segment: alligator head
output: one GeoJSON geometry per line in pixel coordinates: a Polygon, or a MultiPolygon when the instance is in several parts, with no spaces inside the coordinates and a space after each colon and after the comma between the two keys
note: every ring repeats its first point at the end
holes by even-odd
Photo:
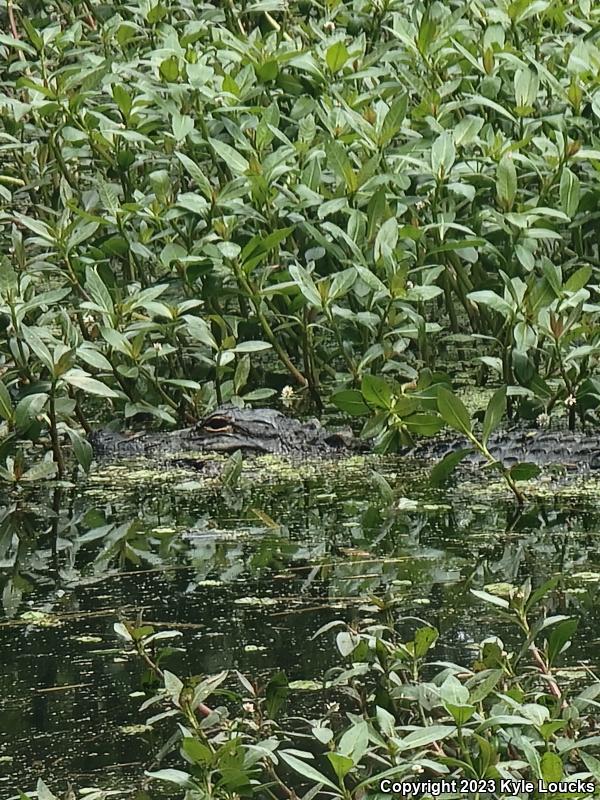
{"type": "Polygon", "coordinates": [[[327,432],[317,420],[302,422],[271,409],[238,408],[233,406],[226,406],[218,409],[191,427],[186,429],[160,433],[142,432],[132,435],[125,435],[109,431],[97,431],[90,434],[89,439],[97,455],[117,455],[125,457],[143,454],[156,456],[165,453],[200,451],[206,452],[229,453],[239,450],[256,454],[267,453],[297,455],[324,455],[354,445],[351,431],[327,432]]]}
{"type": "Polygon", "coordinates": [[[327,451],[343,448],[349,444],[349,435],[346,431],[335,433],[327,432],[317,420],[301,422],[272,409],[257,409],[229,406],[220,408],[199,422],[185,433],[186,446],[203,451],[227,453],[239,450],[257,453],[308,453],[315,450],[327,451]]]}

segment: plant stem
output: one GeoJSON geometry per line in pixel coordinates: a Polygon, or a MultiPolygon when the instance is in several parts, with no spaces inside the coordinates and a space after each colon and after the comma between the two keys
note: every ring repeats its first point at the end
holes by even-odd
{"type": "Polygon", "coordinates": [[[238,263],[232,262],[235,275],[239,285],[246,293],[255,310],[255,313],[265,335],[273,347],[279,358],[286,367],[292,376],[301,386],[306,387],[308,384],[308,380],[295,366],[286,352],[281,345],[274,333],[260,306],[260,301],[238,263]]]}
{"type": "Polygon", "coordinates": [[[64,460],[58,436],[55,407],[55,383],[53,382],[50,395],[49,406],[50,433],[52,445],[54,460],[57,466],[58,475],[62,479],[65,471],[64,460]]]}

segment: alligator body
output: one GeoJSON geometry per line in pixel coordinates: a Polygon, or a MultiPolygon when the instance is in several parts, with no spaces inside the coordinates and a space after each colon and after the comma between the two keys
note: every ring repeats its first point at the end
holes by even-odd
{"type": "MultiPolygon", "coordinates": [[[[559,466],[571,471],[584,471],[600,469],[600,436],[594,433],[574,432],[567,430],[554,430],[517,427],[510,427],[492,434],[487,444],[489,452],[507,467],[524,462],[534,463],[538,466],[559,466]]],[[[473,446],[463,437],[456,434],[449,437],[438,437],[420,442],[412,451],[407,451],[413,458],[424,461],[438,461],[447,455],[460,449],[473,446]]],[[[486,462],[479,453],[472,453],[466,457],[462,463],[466,466],[479,466],[486,462]]]]}
{"type": "MultiPolygon", "coordinates": [[[[97,456],[124,457],[143,455],[158,457],[162,455],[194,452],[231,453],[238,450],[252,454],[281,454],[300,457],[329,456],[353,450],[365,449],[364,443],[358,443],[349,430],[329,432],[316,420],[303,422],[271,409],[260,409],[225,407],[217,410],[190,428],[166,433],[142,433],[128,436],[108,431],[98,431],[90,435],[90,440],[97,456]]],[[[532,462],[540,466],[561,465],[568,469],[583,470],[600,468],[600,435],[540,429],[508,428],[493,434],[488,443],[489,451],[507,466],[520,462],[532,462]]],[[[420,461],[438,461],[449,453],[469,445],[459,435],[424,440],[403,454],[420,461]]],[[[464,463],[476,466],[482,463],[481,457],[475,454],[466,458],[464,463]]]]}

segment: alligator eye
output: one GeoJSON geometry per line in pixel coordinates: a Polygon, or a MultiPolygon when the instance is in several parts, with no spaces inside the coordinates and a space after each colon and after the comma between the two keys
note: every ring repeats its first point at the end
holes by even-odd
{"type": "Polygon", "coordinates": [[[202,425],[202,429],[210,432],[219,433],[228,433],[232,431],[232,427],[228,420],[222,417],[214,417],[206,420],[202,425]]]}

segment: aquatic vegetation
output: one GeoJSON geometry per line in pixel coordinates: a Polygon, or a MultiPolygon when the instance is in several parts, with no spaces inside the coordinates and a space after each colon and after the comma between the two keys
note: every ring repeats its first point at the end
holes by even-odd
{"type": "Polygon", "coordinates": [[[439,635],[437,629],[413,617],[405,621],[395,610],[394,597],[372,598],[358,623],[335,619],[322,627],[314,636],[335,635],[335,645],[343,663],[327,671],[321,683],[288,682],[284,673],[276,673],[264,684],[236,672],[183,681],[159,665],[155,647],[158,638],[169,638],[167,631],[157,635],[150,625],[117,624],[117,633],[140,655],[162,686],[143,704],[142,709],[154,708],[148,726],[166,718],[177,720],[177,733],[169,739],[168,749],[179,749],[183,769],[170,767],[148,771],[148,779],[168,782],[186,790],[185,799],[277,796],[282,789],[291,796],[324,792],[344,800],[387,794],[386,785],[412,779],[465,782],[497,794],[500,781],[584,782],[590,795],[599,776],[597,756],[600,740],[593,734],[595,698],[600,694],[600,682],[591,670],[559,670],[558,665],[576,633],[577,619],[553,612],[555,579],[532,591],[531,584],[490,586],[472,593],[489,605],[501,622],[516,628],[520,637],[511,648],[495,635],[480,643],[473,665],[431,661],[439,635]],[[286,715],[284,709],[293,704],[295,694],[309,689],[320,696],[316,717],[286,715]],[[411,640],[400,635],[407,623],[414,629],[411,640]]]}

